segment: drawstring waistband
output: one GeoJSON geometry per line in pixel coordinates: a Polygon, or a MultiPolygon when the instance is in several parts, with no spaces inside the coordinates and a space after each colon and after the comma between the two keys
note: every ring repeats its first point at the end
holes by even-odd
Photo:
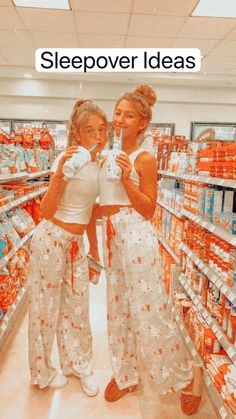
{"type": "Polygon", "coordinates": [[[110,218],[110,216],[107,217],[106,226],[106,243],[108,251],[108,260],[109,268],[111,265],[111,260],[112,256],[111,247],[111,243],[112,237],[116,235],[115,229],[110,218]]]}
{"type": "Polygon", "coordinates": [[[71,283],[73,293],[75,291],[74,278],[74,262],[79,250],[79,245],[78,247],[77,241],[73,240],[71,243],[71,246],[69,251],[71,255],[71,283]]]}

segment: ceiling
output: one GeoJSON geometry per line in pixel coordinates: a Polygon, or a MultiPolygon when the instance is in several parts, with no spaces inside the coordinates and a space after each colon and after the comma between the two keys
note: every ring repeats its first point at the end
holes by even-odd
{"type": "Polygon", "coordinates": [[[71,7],[70,11],[27,8],[15,8],[11,0],[0,0],[0,77],[22,78],[29,77],[40,79],[88,80],[95,81],[130,82],[138,80],[154,83],[196,85],[207,85],[236,86],[236,18],[214,18],[190,17],[199,0],[70,0],[71,7]],[[165,48],[196,47],[200,49],[203,57],[201,71],[197,73],[127,73],[67,74],[37,73],[34,68],[34,57],[35,49],[40,47],[83,48],[126,48],[165,48]]]}

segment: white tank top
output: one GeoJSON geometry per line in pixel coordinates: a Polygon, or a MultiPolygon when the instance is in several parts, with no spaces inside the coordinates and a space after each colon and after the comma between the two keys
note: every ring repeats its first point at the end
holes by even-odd
{"type": "MultiPolygon", "coordinates": [[[[73,178],[67,182],[63,196],[55,214],[54,215],[55,218],[64,222],[69,223],[88,224],[90,220],[92,211],[96,198],[99,193],[99,184],[98,177],[99,169],[96,162],[90,162],[77,172],[73,178]]],[[[64,152],[62,152],[57,157],[53,163],[51,168],[51,172],[55,172],[59,162],[64,152]]]]}
{"type": "MultiPolygon", "coordinates": [[[[131,203],[126,192],[124,187],[121,181],[113,182],[110,181],[106,178],[107,162],[106,160],[105,162],[100,170],[99,174],[100,196],[99,202],[101,206],[108,205],[130,205],[131,203]]],[[[136,159],[141,153],[146,150],[140,148],[139,149],[130,154],[129,157],[132,167],[130,178],[135,186],[139,187],[140,183],[140,178],[134,167],[134,163],[136,159]]]]}

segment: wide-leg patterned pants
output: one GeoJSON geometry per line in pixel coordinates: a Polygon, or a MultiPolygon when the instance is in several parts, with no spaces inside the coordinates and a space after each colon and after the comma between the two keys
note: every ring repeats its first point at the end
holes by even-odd
{"type": "Polygon", "coordinates": [[[157,391],[161,394],[178,391],[188,385],[193,376],[192,366],[180,341],[167,304],[167,299],[162,282],[158,243],[155,230],[150,221],[145,220],[142,216],[133,209],[123,208],[120,212],[110,217],[103,217],[103,237],[104,261],[106,270],[108,298],[108,337],[113,374],[119,388],[123,389],[138,383],[140,379],[137,358],[137,347],[147,367],[150,375],[157,385],[157,391]]]}
{"type": "Polygon", "coordinates": [[[37,229],[31,243],[30,269],[29,278],[30,282],[29,333],[29,361],[32,383],[37,384],[42,388],[46,387],[55,374],[55,370],[52,366],[50,356],[55,335],[56,333],[61,367],[64,374],[69,375],[74,371],[82,376],[92,374],[92,339],[89,321],[89,286],[87,258],[85,254],[82,235],[74,235],[55,225],[49,221],[43,220],[37,229]]]}

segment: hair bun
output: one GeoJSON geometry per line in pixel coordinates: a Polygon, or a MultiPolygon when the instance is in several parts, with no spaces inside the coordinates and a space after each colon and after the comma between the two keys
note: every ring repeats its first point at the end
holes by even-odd
{"type": "Polygon", "coordinates": [[[157,97],[155,91],[148,85],[141,85],[137,87],[134,92],[135,93],[140,95],[143,96],[150,106],[153,106],[157,100],[157,97]]]}
{"type": "Polygon", "coordinates": [[[76,108],[78,108],[84,104],[84,103],[91,102],[91,100],[87,99],[80,99],[78,100],[77,100],[74,106],[74,110],[76,108]]]}

